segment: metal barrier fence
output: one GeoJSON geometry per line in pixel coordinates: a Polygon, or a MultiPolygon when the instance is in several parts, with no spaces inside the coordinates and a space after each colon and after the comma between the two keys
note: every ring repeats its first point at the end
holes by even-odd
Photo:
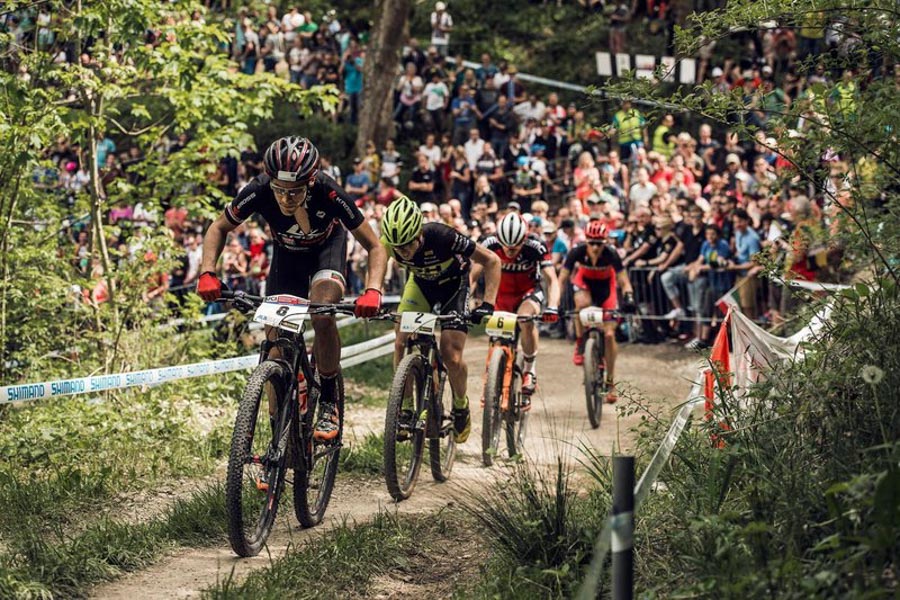
{"type": "Polygon", "coordinates": [[[730,298],[728,302],[740,305],[743,313],[756,320],[769,306],[770,282],[753,274],[748,276],[733,270],[715,269],[704,272],[692,280],[683,264],[661,272],[655,267],[632,267],[628,269],[628,275],[634,291],[639,310],[638,315],[640,319],[660,321],[670,320],[707,323],[721,320],[717,305],[725,298],[730,298]],[[675,318],[669,315],[674,311],[673,297],[685,313],[675,318]]]}

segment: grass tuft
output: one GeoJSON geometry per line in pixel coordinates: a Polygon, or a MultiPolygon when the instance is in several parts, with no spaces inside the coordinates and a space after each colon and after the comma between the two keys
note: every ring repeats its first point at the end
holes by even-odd
{"type": "Polygon", "coordinates": [[[554,470],[550,473],[523,462],[515,464],[508,480],[496,481],[485,490],[474,493],[462,508],[475,519],[485,532],[492,548],[497,550],[477,586],[466,593],[482,598],[501,597],[523,598],[544,597],[570,597],[576,590],[583,568],[589,561],[593,540],[609,510],[608,497],[600,492],[578,495],[570,485],[571,468],[560,457],[554,470]]]}
{"type": "Polygon", "coordinates": [[[349,444],[341,454],[340,473],[353,473],[362,475],[379,476],[383,475],[383,461],[384,435],[370,432],[362,439],[349,444]]]}
{"type": "Polygon", "coordinates": [[[141,568],[153,562],[163,550],[174,545],[188,545],[224,538],[225,523],[223,489],[220,483],[200,490],[188,500],[179,500],[161,516],[145,523],[129,524],[103,517],[75,535],[68,535],[64,528],[57,528],[55,535],[47,535],[25,526],[15,534],[5,536],[6,553],[0,557],[0,598],[82,598],[90,586],[113,578],[125,572],[141,568]]]}

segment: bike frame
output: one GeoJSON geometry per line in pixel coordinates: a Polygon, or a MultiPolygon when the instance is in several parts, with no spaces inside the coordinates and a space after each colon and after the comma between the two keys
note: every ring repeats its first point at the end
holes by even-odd
{"type": "Polygon", "coordinates": [[[503,352],[507,355],[507,359],[503,379],[501,404],[500,405],[501,412],[508,412],[509,408],[510,391],[513,377],[521,330],[520,322],[530,320],[536,322],[539,320],[534,316],[529,316],[517,315],[516,319],[517,321],[513,340],[493,336],[489,338],[490,346],[485,365],[482,385],[483,389],[486,383],[487,371],[494,351],[499,350],[503,352]]]}
{"type": "MultiPolygon", "coordinates": [[[[436,337],[432,335],[425,335],[411,334],[407,340],[404,356],[416,351],[425,358],[426,368],[425,377],[430,380],[432,384],[427,391],[424,400],[427,405],[435,394],[440,383],[440,376],[446,371],[439,350],[436,337]]],[[[429,418],[426,427],[426,438],[433,438],[440,437],[440,431],[428,431],[435,423],[434,419],[429,418]]],[[[436,424],[440,427],[440,423],[436,424]]]]}
{"type": "Polygon", "coordinates": [[[509,408],[509,404],[510,392],[519,340],[520,329],[517,323],[513,340],[493,337],[490,338],[490,346],[485,365],[483,381],[483,387],[486,383],[487,371],[494,351],[501,351],[505,353],[507,357],[503,378],[502,390],[500,408],[501,412],[508,412],[509,408]]]}

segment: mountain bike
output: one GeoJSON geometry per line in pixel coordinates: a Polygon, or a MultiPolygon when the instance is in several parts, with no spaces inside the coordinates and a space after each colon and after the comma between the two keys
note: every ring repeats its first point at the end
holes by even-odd
{"type": "Polygon", "coordinates": [[[295,515],[303,527],[313,527],[321,522],[330,499],[338,467],[342,441],[344,405],[343,381],[339,375],[336,385],[336,397],[331,399],[339,413],[339,435],[334,439],[324,443],[313,439],[314,420],[321,397],[318,376],[307,352],[303,335],[307,319],[314,315],[344,313],[353,313],[354,304],[317,304],[292,295],[277,295],[264,298],[237,291],[224,291],[221,295],[243,313],[255,312],[253,320],[276,329],[276,340],[263,342],[259,364],[252,373],[239,403],[229,456],[226,483],[226,504],[229,538],[233,550],[241,557],[256,556],[265,543],[274,523],[288,468],[294,471],[293,486],[295,515]],[[272,357],[272,349],[278,349],[279,353],[272,357]]]}
{"type": "Polygon", "coordinates": [[[519,322],[540,321],[541,316],[520,316],[513,313],[495,311],[486,323],[485,330],[489,337],[490,347],[487,362],[483,399],[484,403],[482,433],[482,461],[485,466],[491,466],[499,451],[502,422],[508,452],[511,459],[522,452],[529,411],[523,410],[523,395],[521,389],[523,378],[523,358],[517,351],[520,332],[519,322]]]}
{"type": "Polygon", "coordinates": [[[583,368],[584,372],[584,388],[588,415],[592,428],[599,428],[602,417],[602,409],[607,391],[606,376],[605,343],[603,323],[619,317],[618,311],[610,311],[595,307],[587,307],[578,312],[578,316],[585,328],[584,333],[585,337],[584,358],[583,368]]]}
{"type": "Polygon", "coordinates": [[[405,312],[384,317],[400,322],[400,332],[411,334],[406,343],[405,353],[394,374],[386,413],[384,443],[384,465],[386,484],[391,496],[398,502],[408,498],[415,487],[423,458],[425,441],[428,441],[432,477],[439,482],[447,481],[452,470],[456,451],[452,416],[452,391],[448,382],[447,370],[442,360],[435,336],[437,323],[460,318],[457,314],[443,315],[415,312],[405,312]]]}

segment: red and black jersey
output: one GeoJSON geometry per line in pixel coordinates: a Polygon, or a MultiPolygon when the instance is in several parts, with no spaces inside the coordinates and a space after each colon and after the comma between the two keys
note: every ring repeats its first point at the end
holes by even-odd
{"type": "Polygon", "coordinates": [[[501,261],[501,279],[499,289],[499,294],[506,295],[524,295],[536,287],[539,283],[541,276],[541,271],[544,267],[552,266],[552,261],[546,245],[535,237],[528,236],[519,253],[515,257],[509,258],[496,236],[489,236],[482,242],[485,248],[496,253],[501,261]]]}
{"type": "Polygon", "coordinates": [[[234,225],[239,225],[255,213],[260,214],[269,225],[277,247],[290,251],[301,251],[318,247],[328,239],[337,223],[342,223],[350,232],[364,223],[364,216],[349,196],[331,177],[320,171],[317,175],[315,184],[309,190],[306,208],[311,230],[303,232],[293,215],[284,215],[279,208],[271,189],[269,176],[262,173],[245,186],[225,209],[225,216],[234,225]]]}
{"type": "Polygon", "coordinates": [[[615,279],[616,274],[623,270],[622,261],[615,249],[609,245],[604,246],[595,264],[589,258],[587,244],[582,244],[571,250],[567,255],[564,266],[569,272],[574,272],[577,266],[577,275],[579,279],[601,281],[615,279]]]}

